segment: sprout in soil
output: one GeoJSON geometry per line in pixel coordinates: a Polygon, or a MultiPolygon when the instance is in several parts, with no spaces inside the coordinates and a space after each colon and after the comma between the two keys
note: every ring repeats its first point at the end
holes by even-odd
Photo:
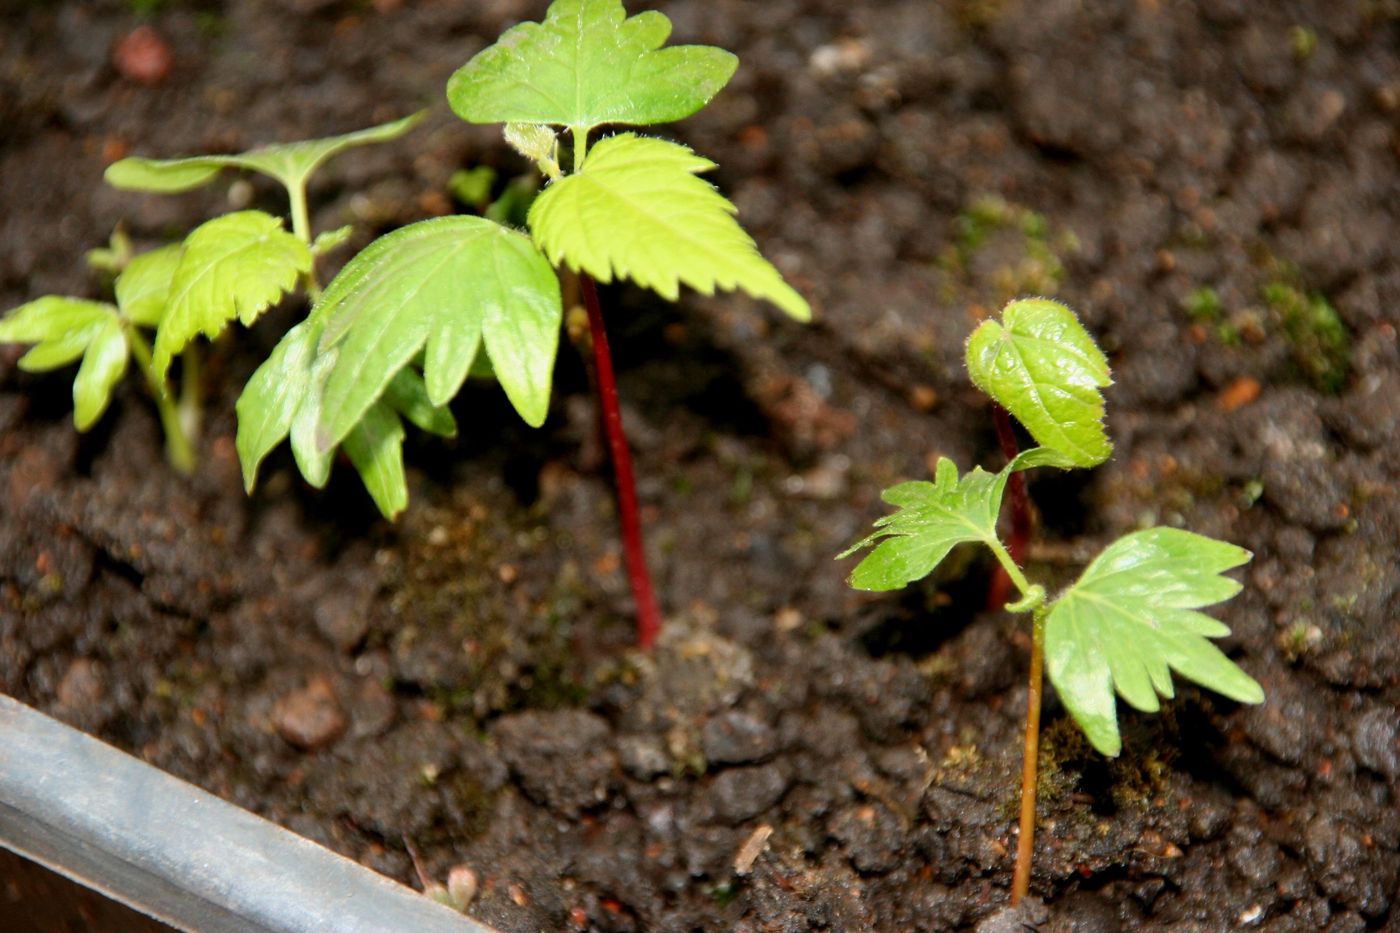
{"type": "MultiPolygon", "coordinates": [[[[734,206],[697,175],[716,166],[682,145],[628,132],[590,141],[590,133],[603,125],[649,125],[679,120],[700,110],[728,82],[738,62],[725,50],[699,46],[661,47],[670,33],[669,19],[654,11],[628,18],[620,0],[555,0],[542,22],[517,25],[455,72],[446,95],[455,113],[468,122],[505,124],[505,141],[536,164],[549,183],[529,208],[526,234],[487,217],[455,216],[418,222],[381,237],[350,261],[321,296],[307,321],[290,331],[248,386],[239,404],[239,453],[250,485],[262,457],[287,435],[307,478],[322,482],[336,444],[397,466],[375,497],[386,516],[399,512],[408,500],[399,456],[403,435],[395,408],[430,430],[447,417],[445,407],[473,370],[492,372],[516,411],[532,427],[544,423],[563,311],[557,266],[577,272],[589,319],[603,420],[614,467],[627,567],[638,610],[638,644],[649,647],[659,630],[660,616],[645,563],[630,457],[621,422],[614,375],[595,284],[625,277],[674,301],[682,283],[705,294],[738,287],[804,321],[811,315],[808,305],[761,255],[734,217],[734,206]]],[[[466,199],[480,201],[477,180],[461,175],[457,187],[466,199]]]]}
{"type": "Polygon", "coordinates": [[[1232,598],[1241,585],[1222,574],[1249,561],[1251,554],[1242,548],[1179,529],[1158,527],[1133,532],[1108,545],[1069,588],[1051,598],[1042,585],[1030,582],[996,529],[1005,489],[1018,472],[1032,467],[1089,468],[1104,462],[1113,450],[1102,422],[1104,407],[1101,389],[1110,384],[1108,360],[1068,307],[1043,298],[1010,302],[999,321],[987,320],[974,331],[967,345],[966,363],[974,383],[1026,428],[1039,446],[1018,454],[996,475],[977,468],[960,477],[953,462],[939,459],[934,482],[906,482],[884,490],[883,499],[898,510],[876,522],[876,531],[840,556],[873,547],[850,576],[853,588],[877,591],[895,590],[928,575],[958,543],[985,544],[1021,595],[1005,609],[1031,615],[1032,645],[1021,794],[1020,831],[1011,900],[1016,904],[1029,890],[1043,670],[1047,671],[1065,707],[1099,753],[1114,757],[1121,751],[1114,692],[1139,711],[1157,712],[1160,697],[1173,697],[1172,671],[1242,703],[1262,703],[1263,689],[1208,640],[1228,634],[1227,626],[1197,610],[1232,598]]]}
{"type": "Polygon", "coordinates": [[[193,472],[201,412],[200,358],[195,336],[218,337],[235,317],[246,327],[300,284],[313,299],[320,293],[313,266],[317,257],[344,243],[352,231],[347,227],[311,239],[305,192],[310,175],[331,156],[352,147],[391,140],[410,130],[422,114],[342,136],[270,146],[245,153],[164,160],[129,157],[107,167],[106,180],[117,188],[163,193],[178,193],[210,183],[224,168],[248,169],[272,176],[288,190],[293,232],[286,232],[281,219],[257,210],[240,210],[211,219],[193,230],[183,241],[134,256],[129,238],[119,231],[108,248],[90,252],[89,263],[115,276],[115,304],[51,295],[14,309],[0,323],[0,341],[36,344],[20,361],[21,368],[38,371],[61,367],[83,357],[74,384],[75,422],[79,432],[89,429],[107,408],[113,388],[134,356],[157,404],[166,436],[169,461],[183,473],[193,472]],[[177,396],[166,378],[174,356],[181,356],[181,388],[177,396]],[[142,327],[155,330],[153,345],[142,333],[142,327]]]}

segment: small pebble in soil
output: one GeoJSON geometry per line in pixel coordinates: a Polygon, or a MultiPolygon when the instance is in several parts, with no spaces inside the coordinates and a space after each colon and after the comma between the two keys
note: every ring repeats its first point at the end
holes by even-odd
{"type": "Polygon", "coordinates": [[[532,711],[505,716],[496,723],[493,731],[502,758],[529,798],[561,814],[575,816],[606,801],[612,789],[616,757],[609,746],[610,729],[606,721],[593,714],[578,710],[532,711]]]}
{"type": "Polygon", "coordinates": [[[701,738],[702,749],[707,761],[720,764],[745,764],[759,761],[772,755],[776,749],[776,735],[771,727],[756,717],[742,711],[726,711],[708,720],[703,727],[701,738]]]}
{"type": "Polygon", "coordinates": [[[347,720],[328,678],[318,677],[308,683],[306,687],[283,696],[274,705],[272,718],[279,735],[290,744],[305,751],[313,751],[331,744],[345,732],[347,720]]]}
{"type": "Polygon", "coordinates": [[[112,52],[113,65],[123,77],[135,83],[150,87],[158,85],[168,77],[173,65],[173,53],[169,45],[152,27],[142,25],[131,31],[117,43],[112,52]]]}
{"type": "Polygon", "coordinates": [[[778,803],[786,792],[792,781],[785,769],[776,764],[729,769],[719,774],[711,784],[708,796],[717,820],[731,825],[736,825],[756,816],[778,803]]]}

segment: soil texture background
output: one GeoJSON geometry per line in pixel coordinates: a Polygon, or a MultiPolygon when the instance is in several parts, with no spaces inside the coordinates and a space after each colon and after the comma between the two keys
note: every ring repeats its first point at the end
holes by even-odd
{"type": "MultiPolygon", "coordinates": [[[[1218,612],[1234,632],[1221,646],[1267,689],[1266,705],[1242,708],[1183,683],[1161,716],[1121,710],[1126,748],[1116,761],[1096,756],[1049,698],[1031,921],[1053,931],[1362,931],[1398,923],[1400,755],[1400,350],[1400,10],[1386,1],[1076,0],[680,0],[643,4],[671,16],[676,41],[717,44],[740,54],[739,74],[706,111],[666,131],[712,158],[748,229],[817,312],[804,328],[741,296],[685,297],[676,308],[629,286],[604,291],[666,630],[651,656],[631,651],[632,615],[584,351],[563,343],[550,419],[538,432],[521,425],[494,386],[470,386],[456,404],[460,437],[410,441],[412,504],[396,525],[382,522],[344,464],[323,493],[305,488],[284,449],[245,498],[234,448],[233,400],[251,370],[305,307],[288,306],[210,350],[201,474],[185,480],[165,466],[157,417],[134,377],[94,432],[72,431],[70,374],[21,374],[17,347],[0,350],[0,689],[405,883],[417,883],[406,842],[435,879],[464,864],[481,879],[471,915],[504,931],[1006,930],[1029,635],[1014,618],[983,607],[990,567],[975,555],[902,594],[856,595],[833,557],[882,514],[881,488],[928,474],[937,457],[1000,467],[990,413],[962,372],[962,343],[979,320],[1017,294],[1053,294],[1072,305],[1112,356],[1111,462],[1083,477],[1038,472],[1030,481],[1043,532],[1030,563],[1062,583],[1115,536],[1150,523],[1181,526],[1249,547],[1244,593],[1218,612]]],[[[339,157],[312,183],[313,226],[356,225],[356,247],[399,224],[460,209],[446,188],[453,170],[486,163],[508,177],[528,170],[491,128],[460,124],[441,98],[447,76],[510,23],[543,16],[543,0],[195,0],[4,3],[0,19],[0,309],[49,293],[103,296],[81,259],[122,221],[141,247],[167,242],[231,203],[285,212],[280,191],[251,178],[167,198],[105,188],[101,169],[120,155],[222,152],[351,130],[431,106],[429,121],[401,141],[339,157]],[[134,62],[123,40],[145,25],[171,60],[134,62]]]]}

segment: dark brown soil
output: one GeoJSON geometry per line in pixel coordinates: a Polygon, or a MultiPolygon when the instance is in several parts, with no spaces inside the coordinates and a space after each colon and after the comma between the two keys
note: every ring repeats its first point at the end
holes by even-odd
{"type": "MultiPolygon", "coordinates": [[[[674,131],[709,156],[765,250],[814,302],[818,322],[803,329],[742,298],[686,299],[675,309],[631,288],[607,294],[667,630],[653,656],[635,655],[607,474],[581,354],[563,349],[550,421],[532,433],[491,389],[471,389],[460,403],[461,439],[411,443],[413,504],[398,525],[383,524],[345,470],[323,494],[306,489],[282,452],[251,501],[240,492],[231,401],[260,356],[302,309],[289,308],[213,351],[202,475],[183,481],[164,465],[153,411],[133,380],[97,431],[75,436],[65,375],[35,379],[0,363],[0,688],[405,882],[410,839],[436,878],[462,863],[482,876],[472,914],[505,930],[1006,930],[1028,636],[1008,616],[980,612],[989,568],[977,561],[899,595],[854,595],[833,557],[879,514],[878,490],[896,479],[926,476],[935,455],[997,465],[990,417],[961,371],[961,344],[980,316],[1019,292],[1058,293],[1111,350],[1118,382],[1108,395],[1117,456],[1088,478],[1034,478],[1045,534],[1032,563],[1062,581],[1115,534],[1155,521],[1228,538],[1255,551],[1224,647],[1268,689],[1267,705],[1244,709],[1184,685],[1162,716],[1124,715],[1125,753],[1113,762],[1093,755],[1050,701],[1034,891],[1046,901],[1045,930],[1390,929],[1400,873],[1400,499],[1400,363],[1396,331],[1400,294],[1400,26],[1389,2],[890,0],[679,0],[663,3],[679,38],[736,49],[744,65],[714,106],[674,131]],[[735,858],[762,825],[774,831],[746,873],[735,858]]],[[[333,162],[312,195],[319,230],[355,221],[360,238],[453,206],[443,193],[452,169],[484,163],[523,172],[494,129],[458,124],[440,100],[446,75],[510,22],[543,13],[541,1],[7,2],[0,40],[0,309],[48,292],[99,294],[81,259],[121,219],[143,245],[163,241],[227,205],[227,185],[172,199],[118,193],[100,185],[103,162],[129,151],[173,156],[347,130],[432,104],[432,120],[408,139],[333,162]],[[142,6],[174,54],[173,71],[153,86],[122,76],[111,57],[142,6]]],[[[252,202],[280,211],[277,191],[253,181],[252,202]]]]}

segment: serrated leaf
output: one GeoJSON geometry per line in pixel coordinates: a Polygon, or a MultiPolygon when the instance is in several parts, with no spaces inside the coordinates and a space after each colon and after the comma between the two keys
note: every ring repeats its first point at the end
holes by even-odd
{"type": "Polygon", "coordinates": [[[181,260],[182,248],[181,244],[172,244],[141,254],[133,259],[116,279],[114,288],[118,306],[126,319],[141,326],[157,327],[166,309],[172,280],[181,260]]]}
{"type": "Polygon", "coordinates": [[[275,178],[289,188],[299,187],[312,172],[332,156],[352,147],[389,141],[404,134],[424,118],[426,110],[401,119],[339,136],[267,146],[236,155],[216,155],[174,159],[126,158],[112,164],[105,170],[104,179],[118,189],[166,193],[176,193],[199,187],[210,182],[226,167],[257,171],[275,178]]]}
{"type": "Polygon", "coordinates": [[[96,330],[86,349],[73,386],[75,426],[79,432],[85,432],[96,423],[108,406],[115,385],[126,372],[129,356],[129,347],[120,322],[115,316],[110,315],[96,330]]]}
{"type": "Polygon", "coordinates": [[[542,23],[525,23],[515,26],[453,74],[447,85],[447,97],[456,115],[472,123],[536,123],[588,128],[607,123],[646,125],[677,121],[701,109],[732,78],[738,59],[726,50],[704,46],[677,46],[661,49],[671,30],[670,21],[660,12],[648,11],[628,18],[620,0],[555,0],[542,23]]]}
{"type": "Polygon", "coordinates": [[[707,296],[719,289],[741,288],[756,298],[769,300],[796,319],[809,320],[810,306],[758,252],[753,241],[734,218],[735,207],[697,174],[715,166],[681,145],[659,139],[623,134],[600,141],[592,150],[582,171],[554,183],[534,201],[528,220],[536,242],[555,264],[564,264],[606,283],[617,277],[628,278],[674,302],[682,282],[707,296]]]}
{"type": "Polygon", "coordinates": [[[408,494],[402,452],[405,433],[398,414],[383,401],[371,406],[364,416],[347,435],[344,442],[344,449],[361,476],[367,490],[384,516],[392,520],[407,506],[408,494]]]}
{"type": "Polygon", "coordinates": [[[1252,555],[1240,547],[1174,528],[1155,528],[1129,534],[1110,545],[1086,569],[1078,581],[1052,604],[1045,622],[1045,656],[1048,673],[1066,707],[1095,747],[1104,755],[1117,755],[1121,748],[1113,690],[1136,709],[1155,713],[1159,708],[1158,696],[1173,697],[1171,671],[1242,703],[1262,702],[1263,689],[1207,639],[1229,634],[1226,625],[1196,610],[1229,599],[1239,591],[1241,584],[1220,574],[1247,562],[1252,555]]]}
{"type": "Polygon", "coordinates": [[[1089,468],[1105,461],[1113,449],[1102,423],[1104,406],[1101,390],[1111,384],[1108,360],[1068,306],[1048,299],[1022,299],[1006,305],[1001,322],[986,320],[974,331],[967,345],[966,363],[973,382],[1020,421],[1040,445],[1062,453],[1072,465],[1089,468]]]}
{"type": "Polygon", "coordinates": [[[234,317],[246,326],[295,286],[299,277],[310,271],[312,258],[307,245],[283,229],[282,220],[260,211],[241,211],[218,217],[198,227],[185,239],[182,256],[171,282],[168,307],[159,325],[154,346],[154,364],[158,378],[164,378],[172,356],[182,350],[198,333],[214,339],[234,317]]]}
{"type": "Polygon", "coordinates": [[[885,591],[899,588],[928,575],[958,543],[997,541],[996,524],[1009,471],[989,475],[978,467],[960,479],[954,462],[941,457],[936,467],[934,484],[922,481],[905,482],[886,489],[881,497],[899,510],[876,521],[876,531],[838,556],[838,560],[874,544],[874,550],[862,560],[850,577],[850,586],[862,590],[885,591]]]}
{"type": "Polygon", "coordinates": [[[380,396],[395,375],[423,349],[425,386],[432,405],[444,405],[460,388],[481,345],[492,360],[498,380],[517,411],[534,427],[544,422],[562,318],[562,302],[555,272],[527,237],[482,218],[459,216],[423,221],[385,235],[351,260],[326,290],[312,313],[325,327],[318,353],[334,355],[321,402],[318,443],[323,449],[340,442],[380,396]]]}
{"type": "Polygon", "coordinates": [[[62,296],[46,296],[12,309],[0,322],[0,343],[31,343],[36,345],[18,361],[19,369],[32,372],[42,372],[68,365],[83,355],[94,335],[104,322],[115,316],[116,308],[106,303],[62,296]]]}

